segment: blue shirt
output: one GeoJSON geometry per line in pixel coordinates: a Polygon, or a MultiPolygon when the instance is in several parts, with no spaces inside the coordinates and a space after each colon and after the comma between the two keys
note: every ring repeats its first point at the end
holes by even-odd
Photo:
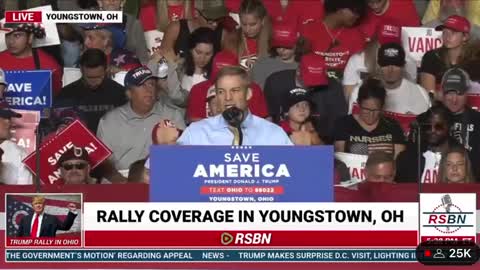
{"type": "MultiPolygon", "coordinates": [[[[228,128],[228,124],[220,114],[191,124],[183,133],[177,141],[177,144],[184,145],[232,145],[234,137],[233,133],[228,128]]],[[[248,113],[248,115],[242,123],[241,127],[243,135],[243,145],[293,145],[290,139],[281,127],[264,119],[248,113]]]]}

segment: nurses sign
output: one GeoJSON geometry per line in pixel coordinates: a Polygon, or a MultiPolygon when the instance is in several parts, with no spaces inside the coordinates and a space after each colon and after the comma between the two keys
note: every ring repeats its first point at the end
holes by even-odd
{"type": "Polygon", "coordinates": [[[427,52],[434,49],[438,48],[442,46],[442,31],[437,31],[433,28],[417,27],[402,27],[402,44],[406,52],[406,56],[416,61],[418,67],[420,66],[423,55],[427,52]]]}

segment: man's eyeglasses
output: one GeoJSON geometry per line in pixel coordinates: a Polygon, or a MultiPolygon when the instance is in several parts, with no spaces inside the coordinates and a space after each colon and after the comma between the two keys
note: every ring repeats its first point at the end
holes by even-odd
{"type": "Polygon", "coordinates": [[[62,166],[65,170],[69,171],[75,168],[76,169],[80,170],[84,169],[89,165],[86,163],[70,163],[68,164],[63,164],[62,166]]]}

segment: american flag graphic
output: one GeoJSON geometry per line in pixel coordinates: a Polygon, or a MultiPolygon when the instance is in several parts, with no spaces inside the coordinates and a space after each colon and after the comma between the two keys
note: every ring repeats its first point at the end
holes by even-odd
{"type": "MultiPolygon", "coordinates": [[[[57,231],[57,235],[61,234],[65,236],[78,234],[81,230],[81,204],[80,195],[45,195],[45,213],[57,216],[62,222],[66,217],[69,211],[67,205],[72,202],[76,204],[78,215],[72,227],[69,231],[57,231]]],[[[33,210],[31,204],[33,195],[14,195],[10,194],[6,196],[6,216],[7,222],[6,224],[7,236],[15,237],[17,234],[20,222],[23,217],[30,214],[33,214],[33,210]]]]}

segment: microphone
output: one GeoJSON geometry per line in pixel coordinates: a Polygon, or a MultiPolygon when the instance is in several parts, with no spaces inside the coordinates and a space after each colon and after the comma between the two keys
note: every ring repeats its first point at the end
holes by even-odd
{"type": "Polygon", "coordinates": [[[445,208],[446,212],[448,213],[450,212],[450,208],[452,204],[452,201],[450,195],[447,194],[447,195],[442,196],[441,200],[442,204],[445,208]]]}
{"type": "Polygon", "coordinates": [[[232,127],[237,129],[239,137],[239,145],[242,145],[243,141],[243,134],[241,128],[241,124],[244,118],[244,112],[240,109],[236,107],[230,107],[223,112],[222,115],[226,122],[232,127]]]}

